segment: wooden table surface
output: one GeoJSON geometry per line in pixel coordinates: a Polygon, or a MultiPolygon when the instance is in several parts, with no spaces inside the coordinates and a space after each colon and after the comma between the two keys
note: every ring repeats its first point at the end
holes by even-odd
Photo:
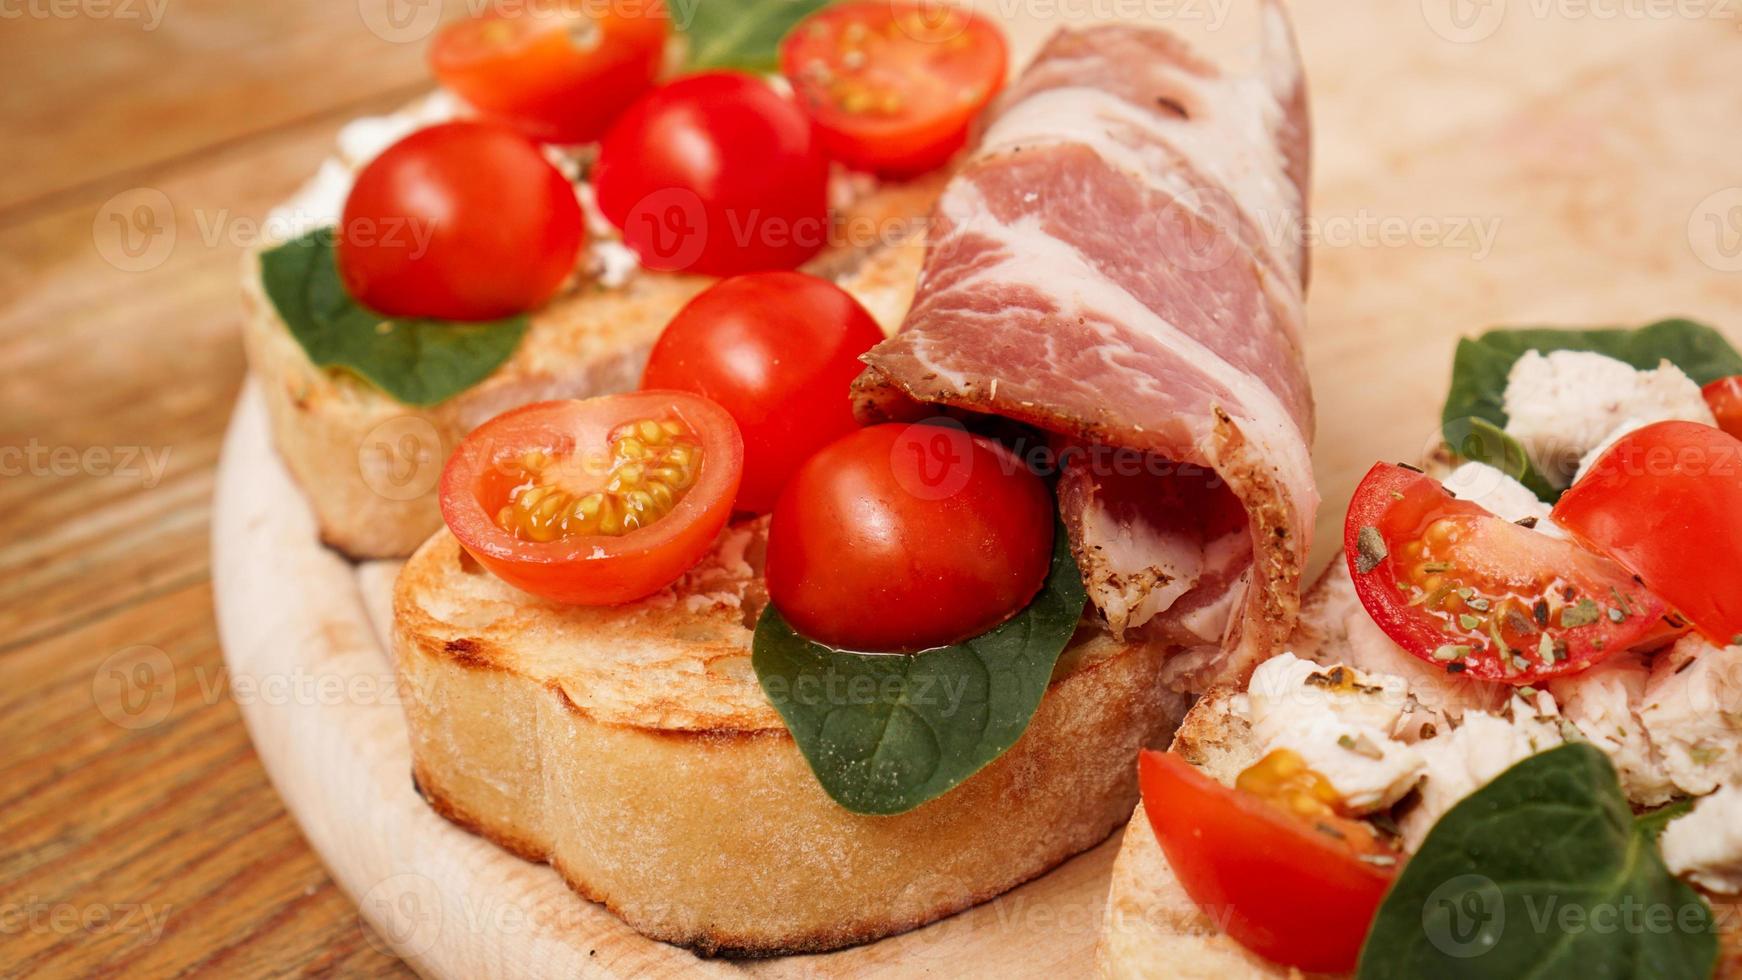
{"type": "MultiPolygon", "coordinates": [[[[313,171],[346,118],[391,108],[426,86],[421,42],[439,9],[427,0],[21,0],[0,5],[0,303],[0,837],[0,973],[250,974],[402,972],[332,884],[267,782],[226,685],[211,614],[208,519],[218,443],[245,370],[237,332],[237,262],[265,211],[313,171]]],[[[1319,471],[1329,511],[1339,512],[1354,479],[1372,458],[1411,456],[1427,443],[1454,336],[1498,322],[1637,322],[1677,312],[1742,327],[1742,95],[1734,75],[1742,40],[1730,5],[1683,0],[1668,15],[1624,13],[1647,5],[1505,0],[1300,0],[1297,6],[1320,119],[1318,205],[1338,220],[1321,225],[1309,350],[1321,408],[1319,471]]],[[[1213,10],[1222,0],[1181,0],[1185,9],[1213,10]]]]}

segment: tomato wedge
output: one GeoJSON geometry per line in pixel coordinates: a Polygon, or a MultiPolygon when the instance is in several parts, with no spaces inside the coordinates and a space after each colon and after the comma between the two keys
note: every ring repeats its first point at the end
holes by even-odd
{"type": "Polygon", "coordinates": [[[619,114],[653,82],[662,62],[672,20],[660,0],[630,0],[613,3],[584,3],[579,0],[549,0],[535,5],[510,7],[488,15],[455,21],[441,29],[429,52],[430,65],[440,82],[487,116],[508,123],[534,139],[557,143],[581,143],[596,140],[619,114]]]}
{"type": "Polygon", "coordinates": [[[781,66],[832,156],[849,167],[892,177],[910,176],[939,167],[965,146],[972,123],[1003,85],[1009,54],[1002,34],[991,22],[957,6],[901,0],[861,0],[829,6],[801,22],[781,44],[781,66]]]}
{"type": "Polygon", "coordinates": [[[1722,646],[1742,641],[1742,440],[1709,425],[1671,420],[1647,426],[1623,437],[1564,495],[1553,511],[1553,520],[1585,542],[1618,560],[1684,614],[1704,636],[1722,646]]]}
{"type": "Polygon", "coordinates": [[[1367,844],[1373,835],[1355,822],[1332,817],[1307,820],[1259,794],[1223,787],[1174,753],[1145,750],[1140,754],[1140,780],[1144,810],[1170,866],[1189,897],[1231,937],[1268,960],[1312,972],[1343,973],[1353,969],[1378,908],[1396,873],[1395,857],[1367,844]]]}
{"type": "Polygon", "coordinates": [[[1403,466],[1376,464],[1357,489],[1346,519],[1345,551],[1363,607],[1387,635],[1413,656],[1477,678],[1519,685],[1583,670],[1617,652],[1660,643],[1686,628],[1665,603],[1616,562],[1585,547],[1507,522],[1475,503],[1454,498],[1431,478],[1403,466]]]}
{"type": "Polygon", "coordinates": [[[587,605],[619,604],[648,596],[676,580],[706,553],[729,516],[742,472],[742,442],[732,417],[713,402],[685,392],[646,391],[581,400],[543,402],[512,410],[485,423],[463,440],[445,467],[439,493],[445,522],[464,548],[486,568],[515,587],[558,602],[587,605]]]}
{"type": "Polygon", "coordinates": [[[1704,398],[1713,413],[1720,429],[1733,436],[1742,438],[1742,375],[1713,381],[1702,389],[1704,398]]]}

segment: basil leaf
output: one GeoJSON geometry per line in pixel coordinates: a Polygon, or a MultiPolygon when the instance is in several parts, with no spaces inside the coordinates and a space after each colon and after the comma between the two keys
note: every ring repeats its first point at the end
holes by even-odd
{"type": "Polygon", "coordinates": [[[773,71],[777,69],[779,45],[788,32],[806,16],[828,5],[831,0],[668,0],[668,9],[688,38],[689,46],[686,65],[688,70],[731,68],[749,71],[773,71]]]}
{"type": "Polygon", "coordinates": [[[1457,805],[1438,822],[1385,897],[1361,954],[1358,976],[1362,980],[1398,977],[1638,978],[1656,980],[1710,978],[1716,962],[1717,944],[1711,910],[1697,892],[1667,871],[1653,837],[1638,828],[1606,755],[1586,743],[1572,743],[1523,760],[1457,805]]]}
{"type": "Polygon", "coordinates": [[[1518,478],[1546,502],[1555,502],[1559,493],[1531,466],[1521,447],[1502,431],[1508,421],[1502,403],[1508,375],[1516,361],[1528,351],[1574,350],[1601,353],[1643,370],[1653,369],[1665,358],[1701,385],[1742,373],[1742,356],[1713,328],[1688,320],[1673,318],[1636,329],[1569,330],[1546,328],[1492,330],[1477,338],[1460,340],[1454,361],[1452,380],[1442,416],[1442,432],[1448,444],[1467,458],[1490,463],[1518,478]],[[1486,455],[1474,455],[1460,451],[1467,443],[1486,455]],[[1511,469],[1522,459],[1522,470],[1511,469]]]}
{"type": "Polygon", "coordinates": [[[1670,822],[1690,812],[1694,804],[1693,799],[1683,799],[1662,805],[1645,813],[1637,814],[1636,824],[1640,832],[1654,840],[1659,838],[1670,822]]]}
{"type": "Polygon", "coordinates": [[[293,336],[316,366],[346,368],[402,403],[418,407],[434,406],[485,379],[514,352],[529,324],[526,315],[479,323],[388,317],[362,308],[344,289],[337,270],[332,229],[320,229],[268,251],[261,256],[263,288],[293,336]]]}
{"type": "Polygon", "coordinates": [[[855,653],[823,646],[798,635],[770,603],[756,627],[752,662],[760,682],[825,791],[844,808],[869,815],[905,812],[952,789],[1010,748],[1025,731],[1048,688],[1056,662],[1076,630],[1086,601],[1079,570],[1070,552],[1066,531],[1056,528],[1054,554],[1047,580],[1034,600],[1014,618],[977,638],[911,655],[855,653]]]}

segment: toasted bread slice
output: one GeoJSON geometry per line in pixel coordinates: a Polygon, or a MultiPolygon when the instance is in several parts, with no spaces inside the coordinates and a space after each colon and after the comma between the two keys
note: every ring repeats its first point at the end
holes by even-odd
{"type": "MultiPolygon", "coordinates": [[[[1230,980],[1319,976],[1269,962],[1230,938],[1188,897],[1171,870],[1140,804],[1126,826],[1109,884],[1109,894],[1096,961],[1098,975],[1113,978],[1226,978],[1230,980]]],[[[1240,771],[1258,760],[1259,748],[1243,715],[1235,709],[1237,692],[1222,690],[1204,695],[1181,722],[1171,748],[1219,782],[1231,785],[1240,771]]],[[[1354,592],[1345,563],[1338,561],[1321,577],[1303,600],[1302,616],[1291,647],[1299,656],[1311,658],[1318,649],[1334,650],[1348,643],[1347,615],[1354,592]]],[[[1720,932],[1719,980],[1742,977],[1742,906],[1734,896],[1708,895],[1720,932]]]]}
{"type": "MultiPolygon", "coordinates": [[[[405,557],[441,525],[436,495],[439,472],[453,446],[472,428],[504,410],[538,400],[601,394],[636,387],[649,349],[671,317],[712,279],[643,271],[618,290],[587,284],[534,312],[527,335],[511,358],[483,382],[433,408],[406,407],[349,373],[316,367],[308,358],[263,293],[258,252],[247,255],[244,272],[244,340],[250,366],[262,383],[276,446],[311,503],[324,543],[354,558],[405,557]]],[[[908,306],[923,253],[923,222],[942,183],[941,175],[906,183],[886,185],[853,203],[837,217],[842,239],[807,265],[807,270],[836,280],[861,300],[887,330],[893,330],[908,306]]]]}
{"type": "Polygon", "coordinates": [[[869,817],[847,811],[825,794],[762,691],[750,665],[752,626],[765,601],[760,569],[765,522],[728,528],[714,552],[672,590],[617,608],[561,607],[518,592],[480,569],[445,530],[433,537],[405,564],[394,595],[394,655],[405,694],[415,778],[426,799],[445,817],[531,860],[548,862],[583,896],[602,903],[643,934],[709,954],[764,955],[830,950],[905,931],[994,897],[1095,845],[1126,820],[1137,797],[1133,762],[1140,746],[1165,744],[1186,705],[1158,683],[1162,652],[1119,644],[1099,629],[1085,627],[1064,654],[1033,723],[1012,750],[950,792],[902,815],[869,817]]]}

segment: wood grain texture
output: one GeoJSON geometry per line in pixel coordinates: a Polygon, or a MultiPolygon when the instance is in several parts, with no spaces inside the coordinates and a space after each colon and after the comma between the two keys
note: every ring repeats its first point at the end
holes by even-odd
{"type": "MultiPolygon", "coordinates": [[[[0,184],[0,463],[0,716],[0,971],[49,974],[382,974],[401,971],[330,881],[265,779],[224,681],[210,610],[209,499],[224,421],[242,381],[236,329],[236,261],[248,227],[313,169],[346,117],[391,106],[422,85],[421,44],[384,41],[362,18],[391,0],[307,0],[292,4],[173,0],[154,31],[75,5],[73,17],[27,15],[0,23],[0,116],[12,155],[0,184]],[[120,249],[111,201],[140,190],[161,192],[146,215],[177,231],[173,249],[135,261],[120,249]],[[139,446],[168,454],[155,480],[83,454],[139,446]],[[32,447],[75,454],[14,465],[32,447]],[[139,923],[151,909],[164,916],[158,933],[139,923]]],[[[1316,465],[1327,504],[1316,551],[1324,562],[1342,500],[1374,458],[1413,458],[1431,435],[1456,336],[1499,323],[1621,323],[1678,313],[1703,317],[1742,339],[1742,170],[1742,93],[1733,80],[1742,40],[1734,10],[1718,3],[1649,14],[1646,4],[1488,3],[1468,31],[1448,19],[1452,0],[1405,2],[1305,0],[1294,6],[1309,67],[1317,129],[1316,255],[1307,350],[1321,410],[1316,465]],[[1475,219],[1498,224],[1488,248],[1471,236],[1475,219]]],[[[1060,873],[1094,876],[1108,857],[1092,855],[1060,873]]],[[[1041,959],[1035,965],[1069,976],[1087,966],[1041,959]]],[[[1173,5],[1210,19],[1218,4],[1173,5]]]]}

